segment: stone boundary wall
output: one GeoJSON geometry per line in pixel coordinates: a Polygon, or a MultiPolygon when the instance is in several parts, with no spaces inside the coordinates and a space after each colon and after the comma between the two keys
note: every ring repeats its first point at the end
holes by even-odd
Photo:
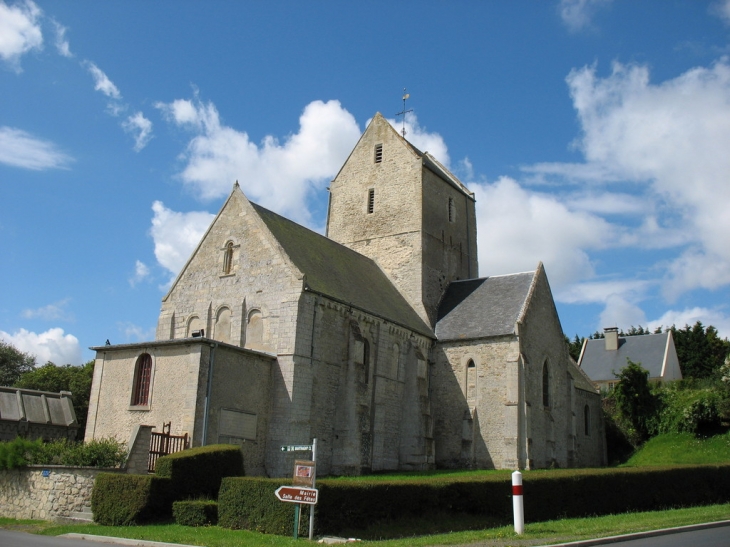
{"type": "Polygon", "coordinates": [[[88,511],[91,501],[91,493],[95,478],[100,472],[125,472],[121,469],[55,466],[29,466],[24,468],[8,470],[0,470],[0,516],[9,518],[53,520],[71,517],[76,513],[88,511]]]}

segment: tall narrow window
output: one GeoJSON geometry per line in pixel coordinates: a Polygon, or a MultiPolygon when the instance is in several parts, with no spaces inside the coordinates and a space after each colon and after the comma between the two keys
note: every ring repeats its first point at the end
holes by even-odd
{"type": "Polygon", "coordinates": [[[455,218],[456,214],[454,200],[451,196],[448,199],[448,219],[451,223],[455,222],[455,218]]]}
{"type": "Polygon", "coordinates": [[[584,433],[586,436],[590,436],[591,422],[590,406],[586,405],[584,407],[584,433]]]}
{"type": "Polygon", "coordinates": [[[149,403],[149,394],[151,379],[152,360],[150,354],[144,353],[138,357],[135,369],[135,377],[131,404],[134,406],[147,406],[149,403]]]}
{"type": "Polygon", "coordinates": [[[544,407],[550,407],[549,379],[549,375],[548,364],[546,360],[543,367],[542,380],[543,402],[544,407]]]}
{"type": "Polygon", "coordinates": [[[368,190],[368,195],[367,210],[368,214],[372,214],[374,212],[374,208],[375,194],[374,188],[372,188],[368,190]]]}
{"type": "Polygon", "coordinates": [[[466,398],[468,403],[473,404],[475,400],[476,396],[476,384],[477,380],[476,367],[474,361],[470,359],[467,364],[466,387],[466,398]]]}
{"type": "Polygon", "coordinates": [[[370,348],[368,339],[363,339],[363,361],[365,378],[364,380],[366,384],[369,382],[370,352],[370,348]]]}
{"type": "Polygon", "coordinates": [[[230,274],[232,270],[233,258],[233,242],[229,241],[225,247],[224,253],[223,274],[226,275],[230,274]]]}
{"type": "Polygon", "coordinates": [[[381,144],[377,144],[376,146],[375,144],[374,155],[374,159],[375,163],[380,163],[382,162],[383,152],[383,145],[381,144]]]}

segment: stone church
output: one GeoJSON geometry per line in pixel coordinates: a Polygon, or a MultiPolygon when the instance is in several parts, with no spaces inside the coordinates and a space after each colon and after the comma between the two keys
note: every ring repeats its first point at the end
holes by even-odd
{"type": "Polygon", "coordinates": [[[329,206],[325,237],[249,201],[237,184],[163,300],[154,342],[94,347],[97,355],[85,438],[115,437],[126,442],[135,426],[171,423],[172,433],[188,435],[194,446],[224,442],[240,445],[248,475],[291,476],[295,453],[281,452],[282,445],[318,443],[318,475],[332,475],[441,468],[527,468],[605,465],[605,440],[599,394],[570,358],[544,268],[510,275],[478,278],[475,195],[429,153],[419,151],[377,113],[329,187],[329,206]]]}

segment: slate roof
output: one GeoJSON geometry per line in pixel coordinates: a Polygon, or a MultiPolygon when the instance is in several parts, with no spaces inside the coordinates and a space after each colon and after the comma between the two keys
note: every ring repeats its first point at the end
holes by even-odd
{"type": "Polygon", "coordinates": [[[439,340],[473,339],[512,334],[526,302],[536,272],[527,272],[515,274],[451,282],[440,304],[435,332],[439,340]]]}
{"type": "Polygon", "coordinates": [[[374,261],[338,243],[293,222],[256,204],[251,204],[296,267],[305,275],[306,289],[367,312],[430,337],[434,337],[433,330],[427,325],[398,291],[386,275],[374,261]]]}
{"type": "Polygon", "coordinates": [[[618,372],[627,365],[627,358],[636,363],[640,363],[643,368],[649,371],[649,378],[657,378],[661,377],[669,333],[622,337],[619,337],[619,348],[615,350],[605,350],[605,339],[587,339],[580,362],[581,369],[594,381],[611,381],[616,379],[614,372],[618,372]]]}

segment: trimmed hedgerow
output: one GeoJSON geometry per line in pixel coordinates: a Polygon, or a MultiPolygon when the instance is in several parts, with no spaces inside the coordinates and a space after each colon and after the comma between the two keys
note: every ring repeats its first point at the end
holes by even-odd
{"type": "MultiPolygon", "coordinates": [[[[251,530],[271,534],[287,535],[292,533],[294,509],[294,504],[281,502],[276,498],[274,493],[285,479],[268,479],[241,477],[231,477],[223,479],[218,500],[219,506],[219,526],[226,528],[251,530]]],[[[304,516],[304,510],[300,520],[300,533],[305,534],[301,527],[308,523],[308,516],[304,516]]]]}
{"type": "Polygon", "coordinates": [[[174,502],[172,507],[173,517],[178,524],[188,526],[206,526],[215,525],[218,521],[218,505],[216,501],[202,500],[185,500],[174,502]]]}
{"type": "Polygon", "coordinates": [[[41,439],[32,441],[19,437],[12,441],[0,442],[0,469],[10,469],[30,465],[54,465],[100,467],[109,468],[120,467],[126,459],[126,447],[114,439],[98,439],[85,442],[76,442],[60,439],[44,443],[41,439]]]}
{"type": "Polygon", "coordinates": [[[100,473],[96,478],[92,492],[91,505],[94,521],[100,524],[115,526],[136,524],[169,518],[171,513],[170,484],[170,479],[147,475],[100,473]]]}
{"type": "Polygon", "coordinates": [[[216,498],[223,477],[244,475],[243,457],[239,448],[235,445],[217,444],[185,450],[159,458],[156,463],[156,475],[160,477],[168,477],[172,481],[174,499],[179,500],[189,498],[216,498]]]}
{"type": "MultiPolygon", "coordinates": [[[[641,468],[574,469],[525,472],[523,476],[525,518],[531,522],[557,519],[730,502],[730,465],[706,465],[641,468]]],[[[433,525],[432,530],[450,531],[454,516],[465,514],[479,516],[492,524],[508,524],[512,519],[511,480],[503,475],[491,475],[479,479],[425,478],[421,480],[367,481],[345,481],[326,479],[318,481],[319,501],[316,511],[316,533],[337,535],[341,532],[366,528],[377,523],[412,518],[428,519],[433,525]]],[[[221,527],[246,529],[275,534],[289,534],[293,521],[293,504],[278,502],[273,493],[284,479],[230,478],[223,481],[219,499],[219,523],[221,527]]]]}

